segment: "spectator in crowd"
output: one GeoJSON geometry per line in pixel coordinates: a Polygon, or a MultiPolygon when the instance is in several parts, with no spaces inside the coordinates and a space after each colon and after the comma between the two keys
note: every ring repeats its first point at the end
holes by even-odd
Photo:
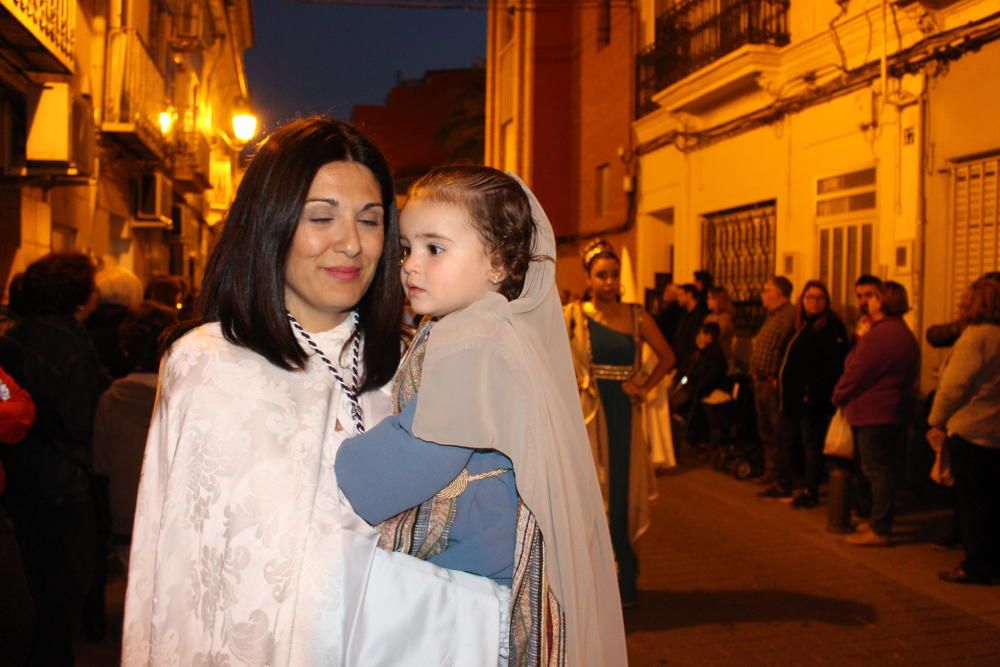
{"type": "Polygon", "coordinates": [[[698,445],[706,440],[708,426],[705,413],[702,409],[702,401],[716,389],[727,390],[727,361],[726,356],[719,343],[720,329],[716,322],[705,322],[699,329],[696,339],[696,350],[688,358],[685,366],[678,369],[677,376],[671,392],[671,412],[685,420],[685,440],[692,445],[698,445]]]}
{"type": "Polygon", "coordinates": [[[779,375],[781,411],[777,432],[779,456],[777,487],[784,492],[791,491],[793,482],[791,461],[795,445],[801,443],[804,456],[805,487],[792,501],[793,508],[810,508],[817,505],[824,464],[823,448],[825,436],[831,417],[835,410],[831,401],[833,390],[843,370],[844,359],[850,346],[846,326],[831,308],[829,290],[820,280],[809,280],[800,295],[794,334],[787,348],[779,375]]]}
{"type": "Polygon", "coordinates": [[[776,438],[777,424],[780,410],[778,388],[778,375],[787,344],[795,329],[796,309],[790,302],[793,287],[791,282],[783,276],[774,276],[764,283],[761,293],[761,300],[766,312],[766,320],[753,338],[749,371],[753,381],[754,397],[758,434],[764,451],[765,468],[760,483],[769,487],[758,495],[767,499],[779,499],[791,497],[791,492],[776,485],[778,457],[776,438]]]}
{"type": "Polygon", "coordinates": [[[99,271],[95,278],[98,295],[96,308],[87,318],[85,326],[103,364],[113,378],[124,377],[129,371],[128,364],[123,354],[119,333],[120,326],[129,313],[130,308],[136,307],[142,299],[143,290],[141,282],[133,273],[119,268],[112,268],[99,271]]]}
{"type": "Polygon", "coordinates": [[[23,286],[23,273],[18,273],[12,276],[8,289],[8,303],[0,308],[0,337],[15,325],[21,316],[20,310],[23,309],[22,284],[23,286]]]}
{"type": "MultiPolygon", "coordinates": [[[[957,319],[946,323],[930,326],[925,333],[925,337],[927,341],[932,347],[939,348],[947,348],[953,346],[963,331],[965,325],[965,321],[961,316],[957,319]]],[[[1000,271],[995,271],[984,274],[980,279],[991,279],[996,281],[1000,281],[1000,271]]]]}
{"type": "Polygon", "coordinates": [[[964,328],[943,371],[928,421],[931,427],[927,439],[938,447],[947,446],[950,457],[957,495],[961,540],[966,555],[961,564],[938,574],[942,580],[954,583],[989,584],[992,577],[1000,577],[1000,281],[985,277],[973,283],[966,291],[960,303],[960,318],[964,328]]]}
{"type": "Polygon", "coordinates": [[[858,306],[858,318],[854,330],[855,340],[859,339],[867,333],[871,329],[872,319],[869,309],[870,302],[876,293],[882,282],[879,278],[869,274],[863,274],[855,281],[855,293],[858,306]]]}
{"type": "Polygon", "coordinates": [[[97,550],[90,469],[93,417],[99,397],[110,381],[80,323],[93,307],[95,266],[86,255],[71,252],[48,254],[27,267],[23,283],[24,317],[0,341],[0,363],[32,397],[37,407],[36,423],[22,444],[3,453],[7,475],[6,506],[14,525],[38,618],[29,664],[57,667],[73,663],[73,617],[81,611],[84,594],[92,582],[97,550]]]}
{"type": "Polygon", "coordinates": [[[665,340],[672,341],[683,313],[685,312],[679,302],[678,289],[672,282],[665,284],[662,292],[660,302],[660,306],[655,319],[665,340]]]}
{"type": "Polygon", "coordinates": [[[683,310],[673,337],[670,341],[671,347],[675,353],[678,365],[684,364],[686,359],[696,350],[695,340],[699,329],[708,313],[707,308],[700,303],[698,289],[692,284],[688,283],[680,286],[677,292],[678,302],[683,310]]]}
{"type": "Polygon", "coordinates": [[[846,539],[848,543],[858,546],[889,546],[894,507],[894,473],[892,464],[896,447],[904,434],[905,424],[911,419],[919,361],[918,343],[902,317],[909,309],[907,292],[901,284],[889,281],[878,286],[868,303],[871,326],[846,358],[844,372],[837,384],[832,399],[834,405],[844,408],[846,418],[853,430],[855,446],[863,473],[871,487],[871,504],[868,521],[860,526],[858,531],[846,539]]]}
{"type": "Polygon", "coordinates": [[[726,356],[727,361],[732,358],[733,351],[734,321],[735,310],[731,299],[725,287],[710,287],[708,291],[707,305],[709,313],[704,321],[717,323],[720,331],[718,342],[726,356]]]}
{"type": "MultiPolygon", "coordinates": [[[[30,648],[35,622],[34,606],[25,576],[22,560],[12,525],[0,503],[0,656],[6,664],[17,666],[25,664],[30,648]]],[[[0,367],[0,445],[16,445],[24,439],[34,423],[36,409],[31,397],[0,367]]],[[[5,475],[3,466],[0,462],[0,496],[5,491],[5,475]]]]}
{"type": "Polygon", "coordinates": [[[693,283],[698,292],[698,298],[701,305],[704,309],[708,310],[707,301],[709,291],[714,285],[714,279],[711,272],[703,269],[694,272],[693,277],[693,283]]]}
{"type": "Polygon", "coordinates": [[[185,307],[187,299],[187,290],[185,282],[180,277],[163,274],[156,274],[150,278],[143,295],[144,300],[157,302],[170,308],[174,308],[180,313],[185,307]]]}
{"type": "Polygon", "coordinates": [[[160,354],[158,342],[164,331],[178,321],[177,310],[147,300],[130,312],[121,326],[121,341],[129,371],[127,375],[114,381],[100,398],[94,420],[93,457],[95,472],[106,479],[109,493],[111,541],[121,562],[127,566],[137,491],[145,443],[156,395],[160,354]]]}

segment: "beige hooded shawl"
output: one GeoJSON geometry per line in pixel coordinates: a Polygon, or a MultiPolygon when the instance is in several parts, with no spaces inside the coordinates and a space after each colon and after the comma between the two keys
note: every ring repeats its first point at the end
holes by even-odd
{"type": "Polygon", "coordinates": [[[531,202],[536,231],[534,254],[542,258],[531,262],[520,298],[511,302],[495,292],[437,322],[427,345],[413,433],[420,438],[442,444],[499,450],[513,461],[519,495],[536,519],[544,539],[546,572],[552,591],[565,611],[566,662],[570,667],[627,665],[624,630],[613,555],[601,495],[583,419],[563,316],[555,281],[555,239],[551,224],[534,195],[521,183],[531,202]]]}

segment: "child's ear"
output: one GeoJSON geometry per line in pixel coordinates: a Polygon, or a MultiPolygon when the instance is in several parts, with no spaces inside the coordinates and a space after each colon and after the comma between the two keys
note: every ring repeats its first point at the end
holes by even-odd
{"type": "Polygon", "coordinates": [[[507,271],[501,266],[494,264],[488,276],[489,281],[495,286],[497,286],[503,282],[507,277],[507,271]]]}

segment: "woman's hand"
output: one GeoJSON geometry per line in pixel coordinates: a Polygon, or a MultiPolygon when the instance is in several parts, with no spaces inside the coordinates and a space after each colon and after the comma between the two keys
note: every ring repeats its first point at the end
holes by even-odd
{"type": "Polygon", "coordinates": [[[622,391],[631,398],[636,399],[642,398],[646,392],[631,380],[625,380],[622,384],[622,391]]]}
{"type": "Polygon", "coordinates": [[[948,438],[946,431],[937,427],[933,427],[926,432],[926,437],[930,445],[935,452],[940,452],[948,438]]]}

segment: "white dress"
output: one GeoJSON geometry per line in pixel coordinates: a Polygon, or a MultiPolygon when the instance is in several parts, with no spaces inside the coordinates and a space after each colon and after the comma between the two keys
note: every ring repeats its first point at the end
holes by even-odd
{"type": "MultiPolygon", "coordinates": [[[[123,632],[122,665],[266,666],[496,665],[499,646],[501,602],[490,580],[442,569],[410,557],[377,550],[377,533],[353,513],[339,491],[332,467],[338,445],[354,431],[346,397],[321,359],[311,353],[305,371],[282,371],[252,351],[227,343],[215,323],[194,329],[175,344],[162,366],[157,400],[146,449],[133,534],[123,632]]],[[[370,392],[360,398],[368,427],[391,412],[385,392],[370,392]]],[[[342,326],[312,337],[333,361],[350,331],[350,317],[342,326]]]]}

